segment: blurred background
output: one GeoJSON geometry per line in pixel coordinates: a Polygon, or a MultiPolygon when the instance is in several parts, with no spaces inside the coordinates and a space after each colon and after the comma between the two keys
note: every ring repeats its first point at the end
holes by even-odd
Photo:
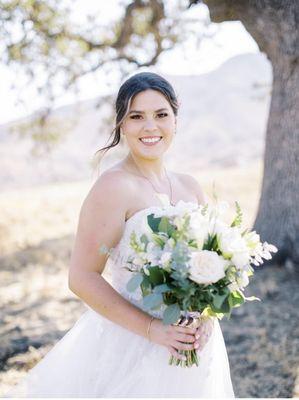
{"type": "Polygon", "coordinates": [[[0,393],[4,393],[38,362],[71,327],[85,309],[84,304],[69,291],[67,281],[68,266],[81,205],[94,181],[102,172],[125,156],[128,150],[123,142],[105,154],[100,164],[94,153],[108,143],[114,124],[113,102],[121,82],[135,72],[150,71],[160,73],[173,84],[180,102],[177,136],[165,159],[168,169],[194,175],[210,199],[215,191],[220,199],[228,201],[233,208],[236,199],[243,210],[243,225],[260,233],[262,240],[276,245],[279,250],[275,258],[257,270],[247,293],[260,297],[263,301],[249,303],[234,312],[230,321],[221,322],[230,362],[236,397],[291,397],[299,394],[298,363],[299,347],[298,312],[299,289],[298,278],[299,198],[298,194],[299,128],[298,95],[299,91],[298,30],[299,7],[297,1],[197,0],[112,0],[108,1],[70,0],[1,0],[0,55],[0,308],[0,393]]]}

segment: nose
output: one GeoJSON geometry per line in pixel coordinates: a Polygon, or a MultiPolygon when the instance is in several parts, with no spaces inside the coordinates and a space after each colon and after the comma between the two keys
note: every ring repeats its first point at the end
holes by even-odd
{"type": "Polygon", "coordinates": [[[155,121],[152,119],[147,119],[145,122],[144,129],[147,131],[155,131],[157,128],[155,121]]]}

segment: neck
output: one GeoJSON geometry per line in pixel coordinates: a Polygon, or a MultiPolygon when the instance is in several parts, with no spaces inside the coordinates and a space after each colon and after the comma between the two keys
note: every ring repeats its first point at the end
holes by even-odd
{"type": "Polygon", "coordinates": [[[160,181],[165,179],[165,168],[163,163],[163,159],[160,158],[152,160],[147,160],[141,159],[136,157],[130,152],[125,159],[125,163],[138,174],[139,173],[153,181],[160,181]]]}

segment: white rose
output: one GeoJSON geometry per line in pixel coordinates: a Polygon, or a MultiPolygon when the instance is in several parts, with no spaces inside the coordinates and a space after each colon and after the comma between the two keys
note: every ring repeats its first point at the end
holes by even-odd
{"type": "Polygon", "coordinates": [[[228,229],[224,229],[217,234],[219,247],[222,253],[225,258],[231,258],[232,262],[235,264],[238,269],[242,268],[246,264],[248,263],[250,256],[248,247],[246,242],[242,236],[240,231],[238,227],[229,227],[228,229]]]}
{"type": "Polygon", "coordinates": [[[213,226],[212,223],[209,232],[210,233],[212,234],[216,233],[219,237],[220,234],[225,234],[225,231],[226,233],[228,229],[232,229],[228,226],[228,224],[218,219],[217,218],[215,222],[214,220],[213,226]]]}
{"type": "Polygon", "coordinates": [[[250,257],[248,250],[243,250],[245,251],[235,251],[232,256],[231,258],[231,262],[238,268],[236,269],[240,269],[244,268],[245,265],[248,264],[250,257]]]}
{"type": "Polygon", "coordinates": [[[190,276],[189,275],[190,279],[200,284],[208,284],[216,282],[225,276],[225,271],[229,263],[221,256],[219,256],[216,252],[205,250],[201,251],[196,251],[191,254],[191,258],[189,262],[190,266],[189,272],[190,276]]]}

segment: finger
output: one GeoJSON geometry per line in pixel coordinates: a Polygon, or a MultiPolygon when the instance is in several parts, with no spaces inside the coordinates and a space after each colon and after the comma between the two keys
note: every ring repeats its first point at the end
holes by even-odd
{"type": "Polygon", "coordinates": [[[196,333],[197,328],[189,327],[185,327],[177,325],[173,325],[173,330],[177,332],[183,333],[194,334],[196,333]]]}
{"type": "Polygon", "coordinates": [[[178,350],[193,350],[199,347],[199,343],[195,342],[191,344],[185,343],[178,341],[176,341],[173,345],[174,348],[178,350]]]}
{"type": "Polygon", "coordinates": [[[196,338],[199,338],[201,336],[202,332],[202,328],[200,327],[198,328],[197,329],[195,335],[196,338]]]}
{"type": "Polygon", "coordinates": [[[176,358],[182,360],[186,360],[186,356],[182,354],[180,354],[173,346],[169,346],[166,348],[168,348],[171,354],[172,355],[176,358]]]}
{"type": "Polygon", "coordinates": [[[193,334],[191,335],[180,333],[176,333],[174,339],[181,342],[194,343],[196,339],[194,335],[193,334]]]}

